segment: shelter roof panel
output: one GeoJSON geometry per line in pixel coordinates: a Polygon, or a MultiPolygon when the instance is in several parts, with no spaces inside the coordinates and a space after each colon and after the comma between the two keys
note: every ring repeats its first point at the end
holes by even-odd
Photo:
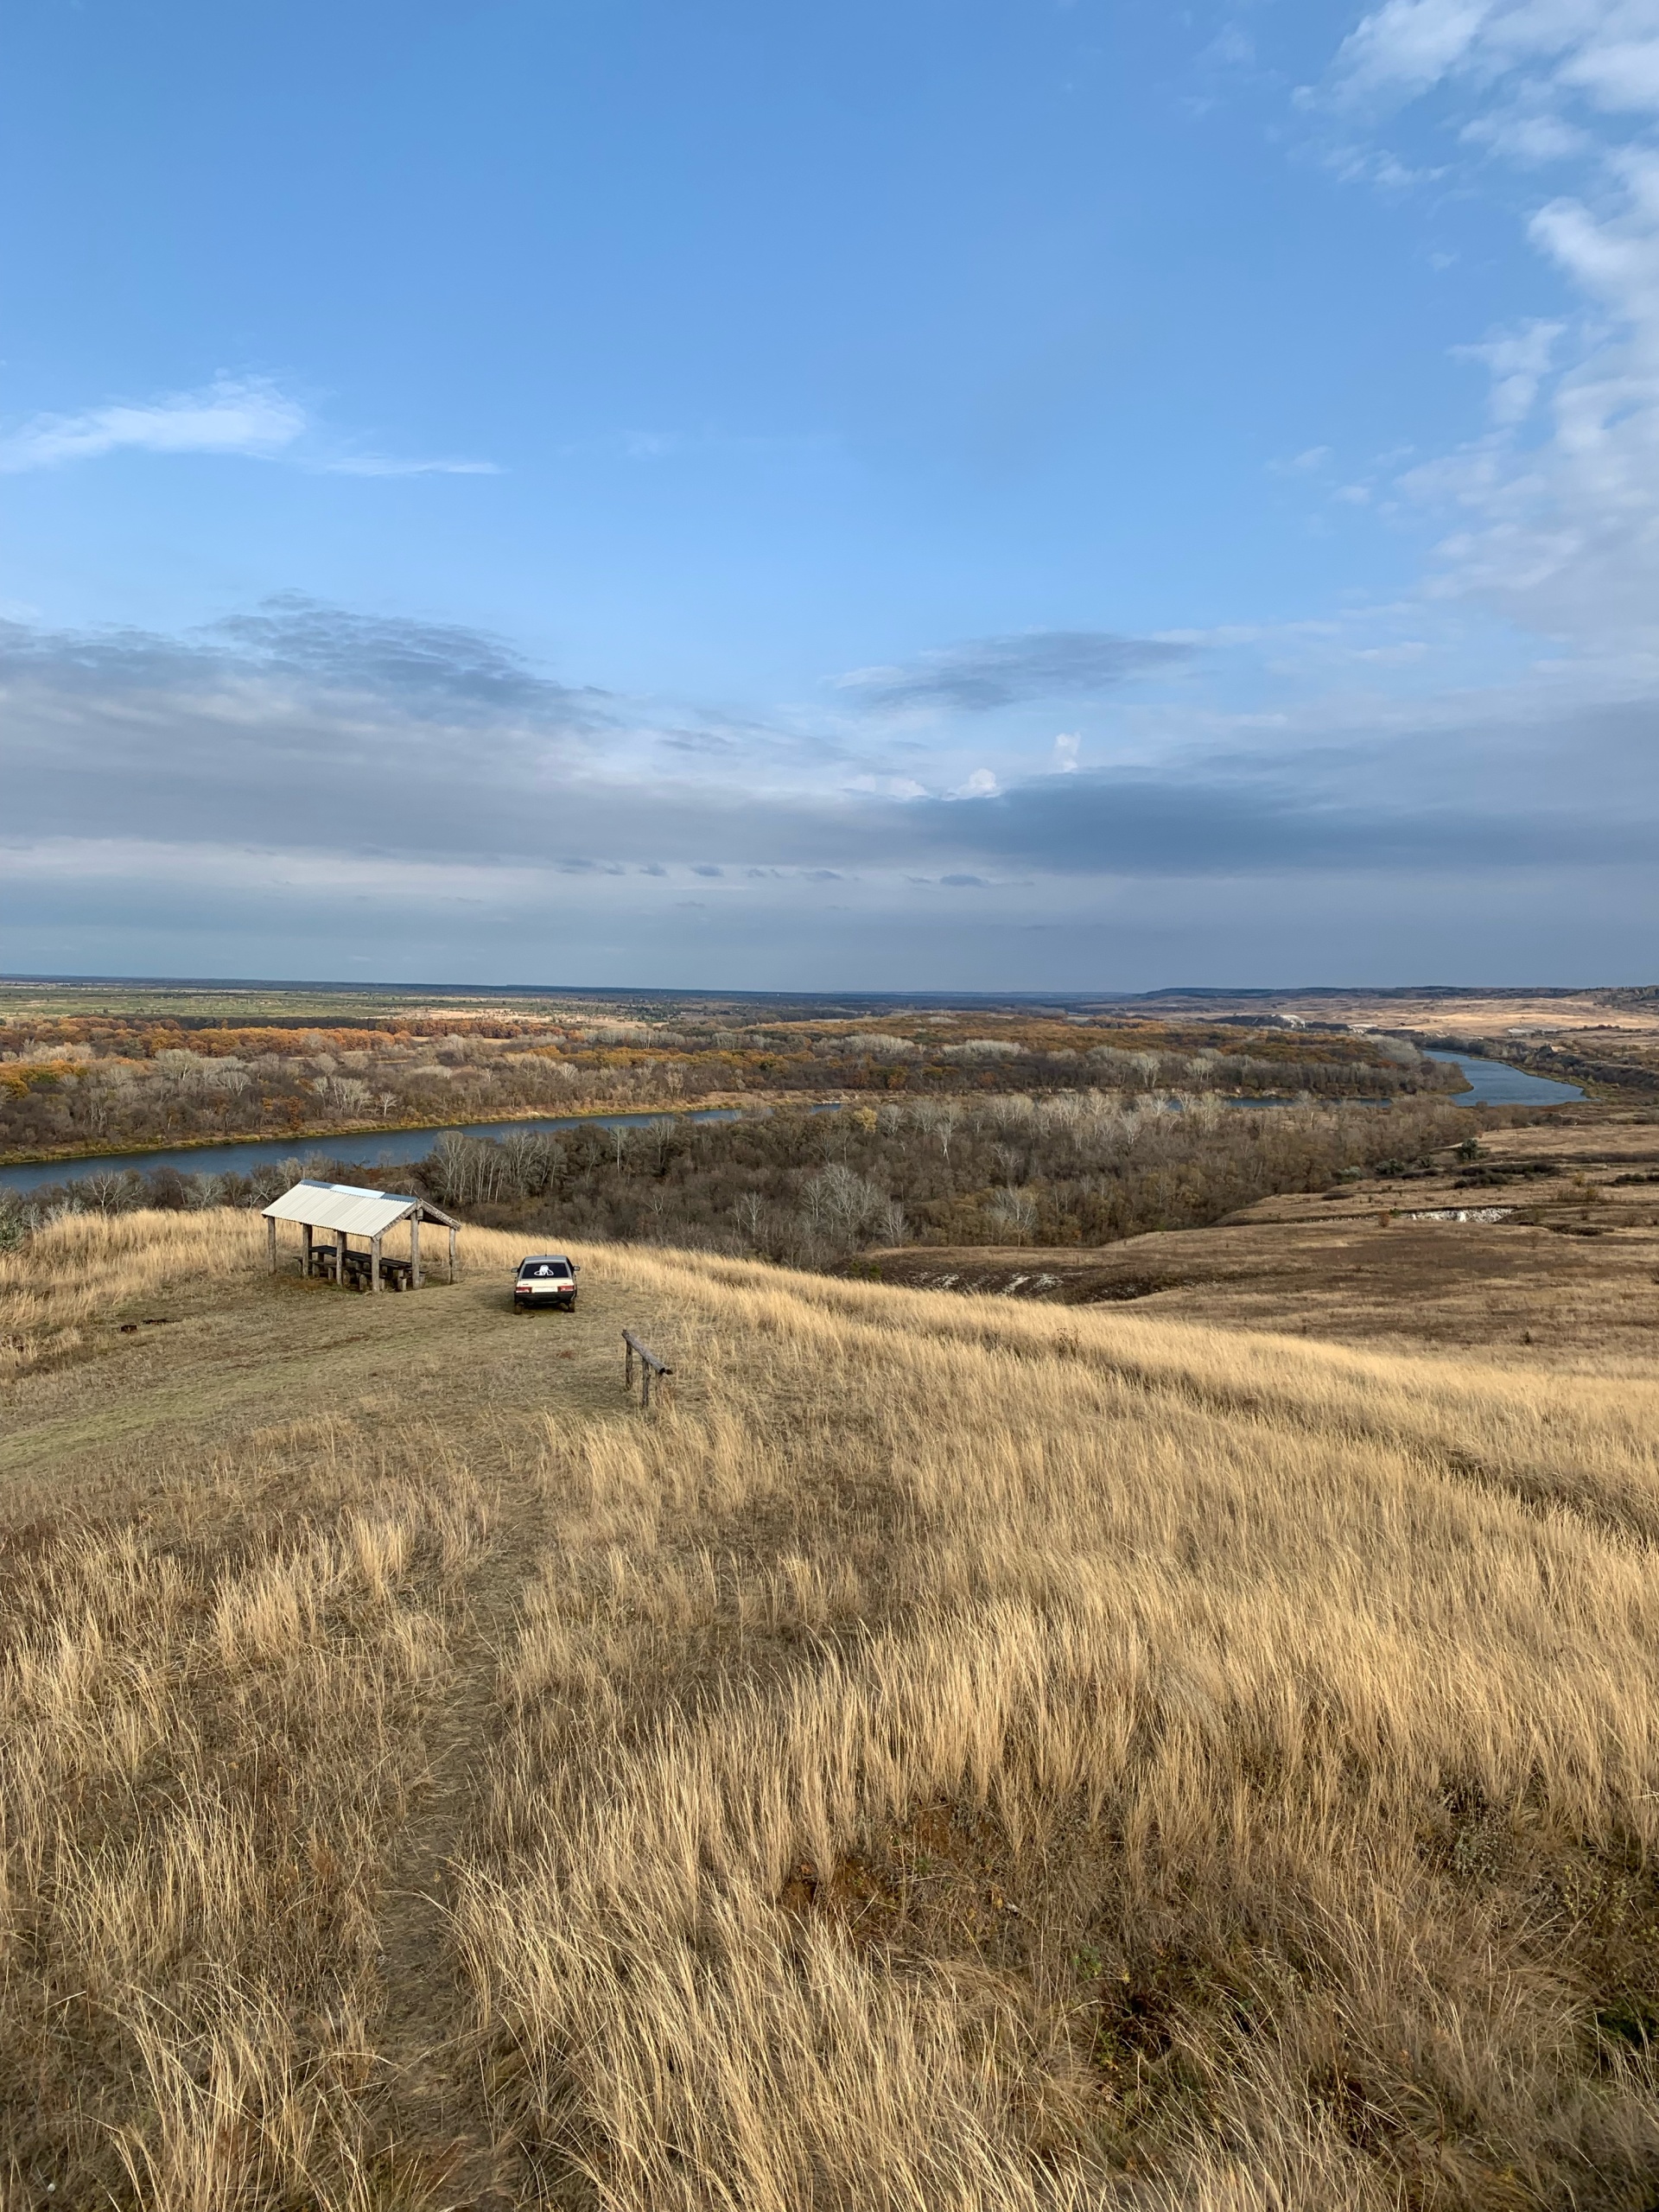
{"type": "Polygon", "coordinates": [[[421,1198],[308,1179],[297,1183],[263,1211],[264,1217],[334,1230],[343,1235],[372,1237],[412,1215],[450,1227],[456,1225],[449,1217],[421,1198]]]}

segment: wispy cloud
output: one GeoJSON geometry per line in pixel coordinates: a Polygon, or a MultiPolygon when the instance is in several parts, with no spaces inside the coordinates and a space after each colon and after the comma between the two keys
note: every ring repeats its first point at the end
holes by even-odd
{"type": "Polygon", "coordinates": [[[1494,423],[1505,429],[1519,423],[1531,412],[1565,326],[1559,321],[1532,320],[1514,331],[1500,334],[1478,345],[1467,345],[1453,348],[1455,357],[1478,361],[1487,366],[1492,379],[1489,404],[1494,423]]]}
{"type": "Polygon", "coordinates": [[[1350,99],[1415,98],[1448,81],[1462,79],[1536,108],[1548,91],[1580,95],[1605,112],[1659,112],[1659,20],[1645,0],[1389,0],[1367,14],[1344,43],[1332,72],[1335,88],[1350,99]]]}
{"type": "Polygon", "coordinates": [[[0,442],[0,469],[13,473],[95,459],[124,449],[163,454],[213,454],[267,459],[279,456],[303,436],[309,426],[305,410],[266,381],[220,379],[200,391],[173,395],[146,403],[117,403],[76,415],[40,415],[0,442]]]}
{"type": "MultiPolygon", "coordinates": [[[[1487,367],[1491,378],[1487,429],[1450,453],[1413,467],[1390,489],[1444,527],[1432,591],[1486,599],[1522,624],[1589,652],[1659,652],[1659,157],[1651,139],[1659,109],[1659,6],[1652,0],[1387,0],[1364,15],[1305,103],[1373,132],[1384,112],[1442,143],[1475,188],[1478,166],[1499,158],[1529,175],[1543,164],[1568,165],[1554,194],[1526,217],[1526,240],[1579,297],[1577,313],[1532,318],[1453,351],[1487,367]]],[[[1370,175],[1388,155],[1373,146],[1351,173],[1370,175]]]]}
{"type": "MultiPolygon", "coordinates": [[[[291,593],[270,597],[252,612],[224,619],[206,630],[190,658],[200,680],[211,681],[211,672],[294,683],[335,696],[363,695],[396,713],[443,719],[455,715],[474,725],[497,719],[566,731],[609,726],[608,695],[594,687],[569,687],[541,674],[505,641],[478,630],[399,617],[365,615],[291,593]]],[[[150,641],[150,658],[159,660],[158,641],[150,641]]]]}
{"type": "Polygon", "coordinates": [[[487,474],[499,473],[493,463],[471,460],[409,459],[333,449],[307,408],[268,378],[222,377],[200,390],[139,402],[115,402],[76,414],[41,414],[0,438],[0,473],[18,474],[99,459],[124,450],[168,455],[194,454],[284,461],[319,473],[377,477],[443,474],[487,474]]]}
{"type": "Polygon", "coordinates": [[[922,654],[911,663],[855,670],[835,679],[836,687],[868,711],[886,712],[931,706],[981,712],[1049,697],[1090,696],[1112,689],[1128,679],[1190,659],[1193,649],[1188,645],[1101,632],[1054,630],[976,639],[922,654]]]}
{"type": "Polygon", "coordinates": [[[319,473],[372,478],[394,478],[437,474],[493,476],[503,474],[498,463],[461,459],[404,459],[372,454],[347,456],[308,464],[319,473]]]}
{"type": "Polygon", "coordinates": [[[1500,10],[1490,0],[1386,0],[1385,5],[1367,14],[1341,47],[1334,73],[1338,86],[1353,97],[1389,91],[1409,95],[1426,91],[1466,60],[1500,10]]]}

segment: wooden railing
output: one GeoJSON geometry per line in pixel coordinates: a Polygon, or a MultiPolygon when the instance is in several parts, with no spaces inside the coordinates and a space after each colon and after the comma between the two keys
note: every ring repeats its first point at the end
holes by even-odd
{"type": "Polygon", "coordinates": [[[630,1331],[625,1329],[622,1333],[625,1348],[625,1390],[632,1393],[635,1357],[640,1363],[642,1408],[648,1408],[652,1402],[652,1382],[656,1381],[659,1395],[667,1389],[674,1370],[647,1347],[630,1331]]]}

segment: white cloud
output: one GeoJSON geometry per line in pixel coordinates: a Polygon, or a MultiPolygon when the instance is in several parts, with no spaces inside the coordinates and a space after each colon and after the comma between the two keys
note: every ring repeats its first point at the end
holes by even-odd
{"type": "Polygon", "coordinates": [[[1608,113],[1659,110],[1659,11],[1650,0],[1389,0],[1366,16],[1340,48],[1332,73],[1335,90],[1350,100],[1414,97],[1459,78],[1487,90],[1501,83],[1530,100],[1550,90],[1579,93],[1608,113]]]}
{"type": "Polygon", "coordinates": [[[1520,105],[1475,118],[1465,125],[1460,136],[1464,143],[1483,146],[1500,157],[1523,167],[1535,167],[1584,155],[1594,148],[1591,135],[1555,114],[1529,111],[1520,105]]]}
{"type": "Polygon", "coordinates": [[[998,779],[991,770],[982,767],[973,771],[954,796],[963,798],[992,798],[998,796],[1000,791],[998,779]]]}
{"type": "Polygon", "coordinates": [[[1077,734],[1062,733],[1056,735],[1053,741],[1054,771],[1059,773],[1076,773],[1079,766],[1080,737],[1077,734]]]}
{"type": "Polygon", "coordinates": [[[320,473],[375,478],[391,478],[432,474],[474,475],[498,475],[503,471],[493,462],[462,460],[405,460],[374,455],[362,455],[310,463],[320,473]]]}
{"type": "Polygon", "coordinates": [[[0,473],[18,474],[100,458],[122,451],[285,461],[318,473],[380,477],[442,474],[499,474],[494,463],[471,461],[407,459],[332,450],[307,409],[269,379],[220,378],[198,391],[171,394],[147,402],[117,402],[77,414],[41,414],[0,439],[0,473]]]}
{"type": "Polygon", "coordinates": [[[1201,63],[1219,68],[1241,68],[1251,66],[1255,60],[1255,46],[1246,32],[1238,24],[1230,24],[1224,27],[1198,57],[1201,63]]]}
{"type": "Polygon", "coordinates": [[[59,466],[68,461],[99,458],[124,448],[165,454],[213,454],[269,459],[281,454],[303,435],[310,425],[304,410],[264,379],[220,379],[201,391],[172,395],[144,404],[114,404],[78,415],[40,415],[0,442],[0,469],[11,473],[59,466]]]}
{"type": "Polygon", "coordinates": [[[846,780],[843,788],[850,792],[863,792],[900,800],[924,798],[928,795],[925,785],[911,777],[869,772],[852,776],[846,780]]]}
{"type": "Polygon", "coordinates": [[[1344,44],[1337,60],[1338,81],[1351,91],[1370,92],[1385,88],[1415,92],[1427,90],[1467,57],[1493,11],[1490,0],[1387,0],[1387,4],[1365,17],[1344,44]]]}
{"type": "Polygon", "coordinates": [[[1471,351],[1493,369],[1492,435],[1407,480],[1407,489],[1461,509],[1462,524],[1442,545],[1446,584],[1498,597],[1535,626],[1587,639],[1659,641],[1659,156],[1622,154],[1610,158],[1599,207],[1565,196],[1541,209],[1529,225],[1532,241],[1586,296],[1593,313],[1575,334],[1543,321],[1471,351]],[[1577,336],[1576,354],[1552,376],[1549,364],[1563,339],[1577,336]],[[1541,440],[1522,435],[1541,399],[1546,434],[1541,440]]]}
{"type": "MultiPolygon", "coordinates": [[[[1563,82],[1586,91],[1603,108],[1616,112],[1659,111],[1659,27],[1648,37],[1590,36],[1564,64],[1561,73],[1563,82]]],[[[1596,11],[1605,16],[1631,16],[1637,10],[1607,10],[1596,11]]]]}
{"type": "MultiPolygon", "coordinates": [[[[1451,525],[1439,549],[1438,592],[1482,595],[1533,627],[1602,649],[1659,651],[1659,155],[1648,142],[1646,123],[1659,113],[1659,0],[1388,0],[1368,13],[1337,54],[1325,92],[1351,112],[1387,99],[1396,107],[1433,89],[1439,96],[1427,127],[1445,129],[1458,143],[1533,168],[1541,162],[1571,162],[1570,187],[1535,208],[1527,223],[1529,242],[1580,296],[1576,315],[1535,317],[1455,350],[1490,371],[1489,429],[1452,454],[1409,470],[1399,488],[1451,525]]],[[[1379,147],[1348,162],[1348,174],[1376,176],[1393,157],[1379,147]]]]}
{"type": "Polygon", "coordinates": [[[1567,327],[1560,322],[1534,320],[1512,333],[1497,334],[1484,342],[1454,348],[1455,356],[1484,363],[1493,379],[1488,404],[1494,423],[1504,428],[1519,423],[1531,412],[1556,344],[1567,327]]]}

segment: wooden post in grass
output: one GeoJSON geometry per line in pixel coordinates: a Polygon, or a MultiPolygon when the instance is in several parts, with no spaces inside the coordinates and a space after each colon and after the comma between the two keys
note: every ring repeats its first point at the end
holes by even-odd
{"type": "Polygon", "coordinates": [[[456,1256],[457,1234],[455,1227],[452,1225],[448,1231],[448,1280],[452,1284],[457,1280],[456,1256]]]}
{"type": "Polygon", "coordinates": [[[420,1216],[417,1209],[410,1217],[410,1287],[417,1290],[421,1286],[420,1243],[420,1216]]]}
{"type": "Polygon", "coordinates": [[[274,1217],[268,1219],[268,1271],[275,1273],[277,1263],[276,1243],[276,1222],[274,1217]]]}
{"type": "Polygon", "coordinates": [[[344,1287],[345,1253],[347,1241],[344,1230],[336,1231],[334,1258],[335,1262],[335,1279],[337,1287],[344,1287]]]}
{"type": "Polygon", "coordinates": [[[381,1289],[381,1263],[382,1234],[377,1233],[370,1238],[371,1252],[370,1287],[372,1294],[378,1294],[381,1289]]]}
{"type": "Polygon", "coordinates": [[[306,1279],[310,1279],[313,1268],[314,1234],[313,1225],[306,1223],[303,1226],[303,1243],[302,1272],[306,1279]]]}
{"type": "Polygon", "coordinates": [[[674,1370],[652,1351],[630,1331],[625,1329],[622,1332],[625,1347],[625,1389],[632,1393],[634,1358],[639,1357],[641,1372],[641,1405],[643,1409],[650,1409],[653,1377],[658,1382],[659,1394],[667,1388],[674,1370]]]}

